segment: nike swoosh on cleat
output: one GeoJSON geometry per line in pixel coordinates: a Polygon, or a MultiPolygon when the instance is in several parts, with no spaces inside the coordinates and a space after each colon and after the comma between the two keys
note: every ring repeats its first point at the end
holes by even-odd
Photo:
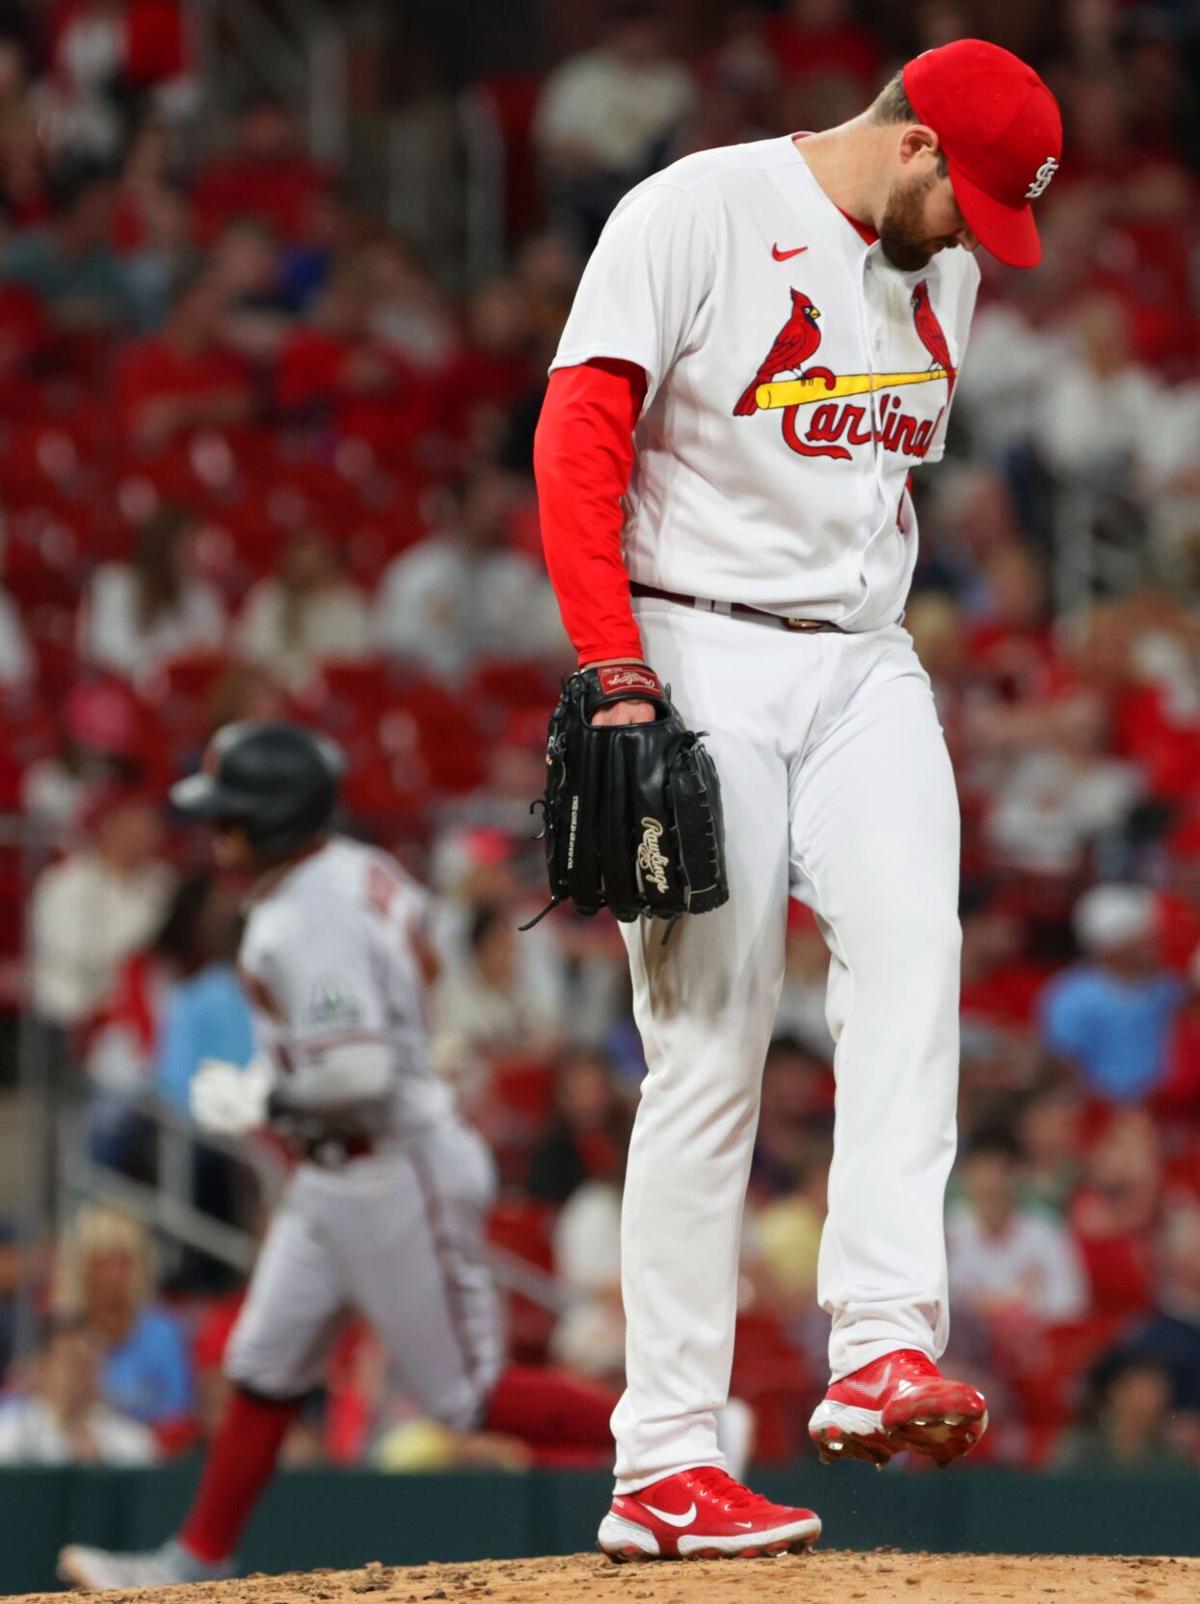
{"type": "Polygon", "coordinates": [[[754,1524],[753,1522],[735,1522],[734,1525],[742,1529],[752,1529],[754,1524]]]}
{"type": "Polygon", "coordinates": [[[694,1501],[686,1512],[678,1514],[663,1511],[647,1504],[641,1505],[646,1511],[672,1527],[681,1528],[687,1527],[693,1523],[697,1514],[697,1508],[694,1501]]]}
{"type": "Polygon", "coordinates": [[[772,248],[772,254],[775,261],[780,262],[785,262],[793,257],[806,251],[809,247],[803,246],[786,250],[781,250],[776,243],[772,248]]]}

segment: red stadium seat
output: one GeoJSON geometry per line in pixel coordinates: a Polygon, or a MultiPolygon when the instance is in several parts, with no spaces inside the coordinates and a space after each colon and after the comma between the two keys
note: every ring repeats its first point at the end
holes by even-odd
{"type": "MultiPolygon", "coordinates": [[[[495,1205],[489,1217],[487,1230],[488,1240],[495,1246],[548,1273],[553,1272],[553,1227],[557,1212],[553,1205],[527,1198],[513,1197],[503,1199],[495,1205]]],[[[511,1356],[519,1362],[536,1363],[544,1361],[556,1318],[554,1314],[521,1294],[513,1293],[508,1298],[508,1333],[511,1356]]]]}
{"type": "Polygon", "coordinates": [[[229,668],[228,654],[218,650],[192,652],[179,656],[167,663],[156,676],[149,690],[150,700],[168,708],[177,707],[197,708],[206,701],[229,668]]]}
{"type": "Polygon", "coordinates": [[[771,1463],[790,1461],[808,1449],[807,1420],[820,1389],[799,1351],[790,1343],[778,1321],[770,1313],[756,1311],[743,1313],[738,1319],[730,1394],[746,1401],[756,1412],[756,1459],[771,1463]]]}
{"type": "Polygon", "coordinates": [[[557,697],[557,674],[540,664],[499,659],[479,664],[471,678],[472,693],[479,701],[506,710],[536,709],[547,714],[557,697]]]}

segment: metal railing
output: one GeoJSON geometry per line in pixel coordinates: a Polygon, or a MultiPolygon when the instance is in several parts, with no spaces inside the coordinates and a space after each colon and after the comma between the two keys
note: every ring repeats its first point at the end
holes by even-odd
{"type": "MultiPolygon", "coordinates": [[[[195,1126],[171,1106],[150,1095],[130,1100],[127,1111],[144,1122],[152,1134],[155,1183],[135,1179],[87,1151],[81,1109],[60,1109],[57,1120],[58,1221],[62,1225],[83,1202],[108,1202],[141,1221],[157,1238],[177,1247],[195,1250],[238,1272],[249,1274],[259,1246],[253,1233],[212,1216],[196,1203],[193,1188],[194,1168],[199,1148],[220,1153],[231,1165],[250,1173],[267,1201],[278,1199],[289,1173],[283,1159],[262,1143],[227,1141],[198,1132],[195,1126]]],[[[495,1279],[504,1291],[520,1295],[552,1313],[562,1313],[575,1301],[575,1294],[556,1277],[507,1250],[491,1245],[487,1254],[495,1279]]]]}

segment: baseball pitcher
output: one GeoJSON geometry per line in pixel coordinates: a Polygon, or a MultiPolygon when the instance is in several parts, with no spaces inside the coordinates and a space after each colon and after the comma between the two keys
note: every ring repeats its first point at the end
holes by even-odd
{"type": "MultiPolygon", "coordinates": [[[[1059,109],[1039,76],[1005,49],[966,38],[914,58],[859,117],[835,129],[692,154],[634,189],[616,208],[584,273],[552,370],[534,455],[547,562],[581,666],[574,701],[600,730],[667,722],[704,737],[719,782],[725,845],[694,876],[673,845],[671,797],[657,842],[659,886],[609,898],[626,940],[648,1069],[633,1136],[624,1201],[623,1289],[627,1320],[627,1388],[615,1412],[616,1490],[599,1542],[614,1559],[772,1552],[811,1544],[821,1527],[812,1511],[772,1504],[730,1479],[715,1443],[714,1417],[727,1397],[734,1335],[740,1225],[758,1111],[761,1073],[782,983],[788,896],[812,906],[830,950],[827,1014],[836,1043],[836,1136],[819,1270],[819,1302],[832,1318],[829,1389],[809,1428],[823,1459],[884,1461],[904,1449],[947,1463],[971,1449],[987,1427],[984,1397],[937,1371],[949,1334],[942,1196],[955,1153],[960,931],[957,917],[959,822],[954,781],[928,681],[901,621],[918,548],[909,475],[940,458],[980,277],[973,253],[981,246],[1012,267],[1033,267],[1041,254],[1031,204],[1051,182],[1062,150],[1059,109]],[[682,916],[665,942],[654,897],[682,916]]],[[[587,802],[592,770],[558,788],[587,802]]]]}

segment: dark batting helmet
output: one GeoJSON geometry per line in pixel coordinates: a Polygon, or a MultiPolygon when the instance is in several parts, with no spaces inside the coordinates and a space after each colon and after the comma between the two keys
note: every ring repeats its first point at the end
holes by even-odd
{"type": "Polygon", "coordinates": [[[241,825],[253,850],[263,858],[280,859],[300,850],[329,826],[335,807],[345,760],[339,747],[328,737],[293,724],[248,722],[229,724],[217,732],[206,751],[200,772],[175,783],[169,796],[175,808],[189,818],[241,825]]]}

